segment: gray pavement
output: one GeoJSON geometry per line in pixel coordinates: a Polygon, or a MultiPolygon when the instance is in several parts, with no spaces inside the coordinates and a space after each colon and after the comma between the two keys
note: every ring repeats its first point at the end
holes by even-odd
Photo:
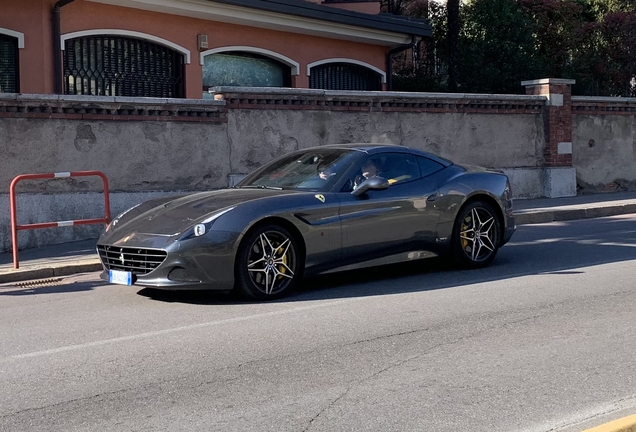
{"type": "MultiPolygon", "coordinates": [[[[86,272],[98,271],[102,269],[95,247],[96,239],[54,245],[19,251],[19,269],[13,269],[13,258],[11,252],[0,253],[0,284],[20,282],[36,279],[44,279],[86,272]]],[[[518,199],[514,201],[514,206],[517,225],[521,225],[590,218],[636,213],[636,192],[619,192],[617,193],[595,194],[564,198],[518,199]]]]}

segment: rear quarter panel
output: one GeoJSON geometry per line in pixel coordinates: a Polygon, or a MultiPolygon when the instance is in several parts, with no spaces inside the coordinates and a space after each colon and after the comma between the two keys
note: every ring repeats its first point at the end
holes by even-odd
{"type": "Polygon", "coordinates": [[[506,220],[505,216],[506,212],[503,196],[505,191],[507,178],[505,175],[487,171],[470,171],[466,170],[449,179],[447,183],[440,187],[440,200],[441,214],[438,229],[438,237],[441,241],[449,243],[451,238],[454,223],[458,213],[464,204],[475,199],[482,199],[495,207],[501,217],[502,229],[505,229],[506,220]]]}

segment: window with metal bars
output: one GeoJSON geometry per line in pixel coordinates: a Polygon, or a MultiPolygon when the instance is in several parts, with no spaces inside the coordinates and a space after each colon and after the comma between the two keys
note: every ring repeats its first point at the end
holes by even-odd
{"type": "Polygon", "coordinates": [[[289,87],[291,83],[291,68],[274,59],[257,54],[241,52],[224,52],[205,56],[203,68],[203,90],[207,91],[210,87],[221,86],[266,87],[289,87]]]}
{"type": "Polygon", "coordinates": [[[370,69],[359,65],[347,63],[328,63],[312,67],[310,71],[310,88],[314,89],[376,91],[382,90],[381,75],[370,69]]]}
{"type": "Polygon", "coordinates": [[[169,48],[146,40],[112,35],[99,35],[82,37],[66,40],[64,54],[64,74],[65,94],[114,96],[183,98],[185,94],[184,87],[184,59],[182,54],[169,48]]]}
{"type": "Polygon", "coordinates": [[[19,92],[19,69],[18,46],[18,39],[7,35],[0,34],[0,92],[5,93],[15,93],[19,92]]]}

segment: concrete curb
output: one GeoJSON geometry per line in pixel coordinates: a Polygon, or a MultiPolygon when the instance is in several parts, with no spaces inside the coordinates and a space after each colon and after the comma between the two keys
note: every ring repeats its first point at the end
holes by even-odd
{"type": "Polygon", "coordinates": [[[583,431],[584,432],[636,432],[636,415],[631,415],[599,426],[583,431]]]}
{"type": "Polygon", "coordinates": [[[622,204],[599,207],[563,208],[528,210],[522,210],[515,214],[515,221],[517,225],[536,224],[557,221],[562,221],[602,217],[626,214],[636,213],[636,203],[622,204]]]}
{"type": "Polygon", "coordinates": [[[57,266],[49,265],[43,265],[36,268],[31,268],[19,269],[4,273],[0,273],[0,284],[16,282],[35,279],[44,279],[59,276],[65,276],[87,272],[93,272],[102,270],[102,265],[98,258],[92,258],[71,263],[63,264],[57,266]]]}

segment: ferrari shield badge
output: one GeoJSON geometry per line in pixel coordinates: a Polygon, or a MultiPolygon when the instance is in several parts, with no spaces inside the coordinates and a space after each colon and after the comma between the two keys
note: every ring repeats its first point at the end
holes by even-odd
{"type": "Polygon", "coordinates": [[[325,201],[325,199],[324,195],[320,194],[316,194],[315,197],[315,198],[324,203],[325,201]]]}

